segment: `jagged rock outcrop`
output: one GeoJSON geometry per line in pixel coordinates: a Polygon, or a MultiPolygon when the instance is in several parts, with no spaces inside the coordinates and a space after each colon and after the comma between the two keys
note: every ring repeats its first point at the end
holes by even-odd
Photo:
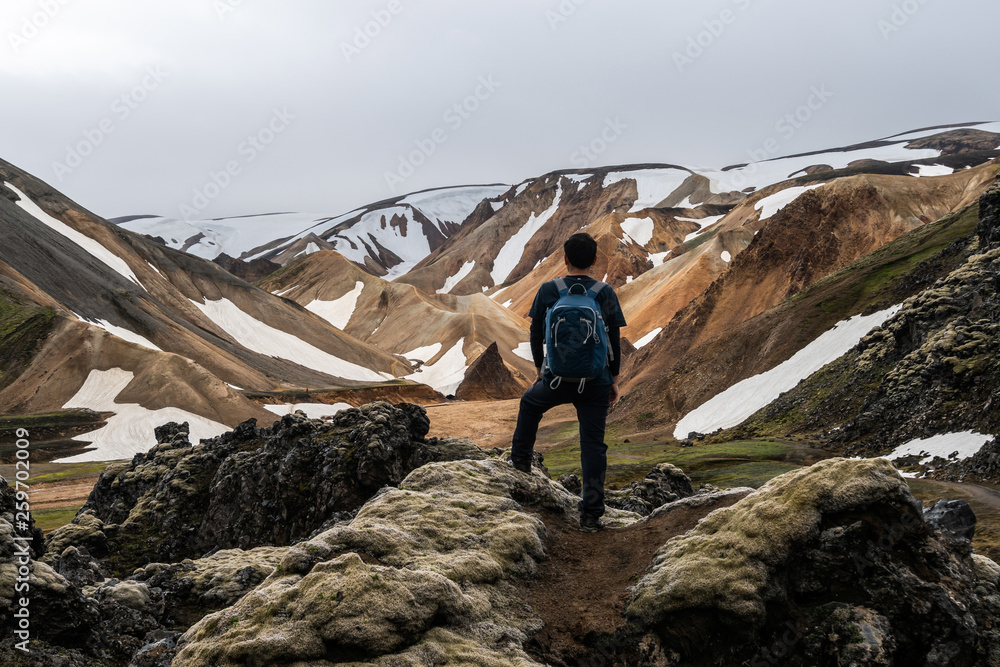
{"type": "Polygon", "coordinates": [[[734,506],[714,512],[686,535],[669,540],[656,556],[648,574],[636,585],[625,614],[645,631],[639,652],[652,664],[673,665],[744,664],[780,664],[815,667],[829,665],[985,665],[1000,659],[1000,603],[992,561],[972,558],[971,546],[945,539],[924,521],[922,510],[902,478],[887,461],[833,459],[778,477],[734,506]]]}
{"type": "Polygon", "coordinates": [[[289,544],[305,537],[340,512],[354,510],[385,485],[398,483],[412,470],[431,461],[487,456],[469,441],[425,439],[430,424],[422,407],[406,404],[375,403],[343,411],[328,423],[289,414],[269,428],[258,428],[254,419],[219,437],[193,447],[187,440],[187,426],[172,424],[157,429],[158,445],[127,464],[114,466],[101,475],[89,499],[73,522],[47,536],[49,560],[59,556],[67,545],[83,541],[98,559],[104,554],[98,545],[106,543],[107,563],[112,572],[127,573],[148,562],[175,562],[220,549],[289,544]]]}
{"type": "Polygon", "coordinates": [[[494,342],[469,366],[464,379],[456,391],[455,398],[459,400],[506,400],[520,397],[528,386],[523,377],[519,380],[505,364],[499,352],[498,345],[494,342]]]}

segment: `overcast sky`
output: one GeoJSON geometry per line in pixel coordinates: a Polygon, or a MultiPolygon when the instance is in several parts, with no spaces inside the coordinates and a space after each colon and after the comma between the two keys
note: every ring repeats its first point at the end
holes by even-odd
{"type": "Polygon", "coordinates": [[[1000,119],[1000,96],[995,69],[999,2],[983,0],[418,0],[3,0],[0,54],[0,156],[48,182],[90,210],[107,217],[149,213],[179,217],[214,217],[294,210],[332,215],[406,192],[451,185],[518,182],[556,169],[648,162],[718,167],[762,157],[842,146],[936,124],[1000,119]]]}

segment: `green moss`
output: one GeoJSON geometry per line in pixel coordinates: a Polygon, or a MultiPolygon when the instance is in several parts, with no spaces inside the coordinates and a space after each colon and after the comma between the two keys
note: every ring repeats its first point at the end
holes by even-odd
{"type": "Polygon", "coordinates": [[[32,510],[31,515],[35,521],[35,525],[45,533],[70,523],[77,513],[81,506],[72,506],[74,507],[63,508],[32,510]]]}
{"type": "Polygon", "coordinates": [[[66,469],[61,471],[32,476],[31,480],[33,484],[40,484],[96,476],[106,470],[108,466],[103,463],[82,463],[78,464],[66,464],[66,469]]]}
{"type": "Polygon", "coordinates": [[[15,381],[31,362],[41,343],[49,334],[54,325],[55,312],[53,308],[23,304],[10,293],[0,290],[0,391],[15,381]]]}

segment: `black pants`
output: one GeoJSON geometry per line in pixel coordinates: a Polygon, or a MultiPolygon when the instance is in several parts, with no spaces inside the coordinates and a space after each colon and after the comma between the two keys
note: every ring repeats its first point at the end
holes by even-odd
{"type": "Polygon", "coordinates": [[[582,497],[578,505],[581,512],[601,516],[604,512],[604,486],[607,463],[607,448],[604,439],[611,385],[586,385],[580,394],[578,383],[564,382],[553,390],[547,380],[535,382],[523,395],[520,402],[517,424],[512,441],[511,461],[521,464],[526,463],[530,465],[538,427],[544,413],[555,406],[571,403],[575,406],[579,422],[582,474],[582,497]]]}

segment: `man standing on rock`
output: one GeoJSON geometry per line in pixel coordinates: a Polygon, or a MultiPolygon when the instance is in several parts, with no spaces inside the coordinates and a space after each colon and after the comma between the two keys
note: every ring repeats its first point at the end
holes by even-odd
{"type": "Polygon", "coordinates": [[[511,464],[517,469],[530,475],[533,449],[540,420],[546,411],[558,405],[573,403],[579,419],[582,474],[582,497],[579,503],[581,529],[589,533],[604,528],[600,518],[604,513],[604,486],[607,463],[607,447],[604,441],[607,411],[619,400],[620,391],[617,379],[620,368],[620,327],[627,326],[617,296],[611,287],[590,277],[589,272],[597,258],[597,243],[589,234],[580,233],[572,236],[564,244],[565,277],[544,283],[539,289],[531,309],[530,346],[536,370],[536,382],[522,395],[516,428],[512,440],[511,464]],[[589,363],[589,370],[576,372],[562,369],[587,368],[589,363]],[[600,312],[590,320],[594,304],[600,312]]]}

